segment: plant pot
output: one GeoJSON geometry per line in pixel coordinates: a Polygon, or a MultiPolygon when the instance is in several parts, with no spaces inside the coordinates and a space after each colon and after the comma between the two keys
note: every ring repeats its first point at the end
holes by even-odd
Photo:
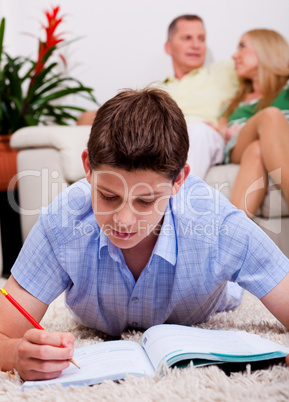
{"type": "Polygon", "coordinates": [[[0,191],[7,191],[10,180],[17,174],[17,150],[12,149],[10,146],[10,139],[12,134],[8,135],[7,134],[3,135],[3,133],[0,137],[0,191]]]}
{"type": "Polygon", "coordinates": [[[17,185],[12,185],[13,188],[9,188],[9,182],[17,173],[17,151],[10,147],[10,141],[11,135],[0,135],[0,203],[1,207],[0,212],[0,223],[1,237],[0,249],[2,242],[3,265],[3,270],[2,274],[6,277],[9,276],[10,270],[20,250],[22,243],[20,225],[20,219],[18,210],[12,209],[8,201],[8,193],[13,192],[13,197],[18,201],[18,196],[17,185]]]}

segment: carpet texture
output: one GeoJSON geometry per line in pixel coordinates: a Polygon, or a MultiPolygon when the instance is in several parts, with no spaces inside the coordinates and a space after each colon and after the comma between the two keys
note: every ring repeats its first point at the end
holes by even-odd
{"type": "MultiPolygon", "coordinates": [[[[18,391],[22,381],[17,375],[12,377],[0,372],[0,402],[27,401],[31,402],[58,401],[76,402],[83,401],[138,401],[142,402],[157,401],[208,401],[228,402],[249,401],[289,401],[289,369],[282,363],[263,369],[253,370],[250,365],[245,366],[245,371],[228,374],[216,366],[197,368],[190,366],[185,369],[168,369],[164,376],[152,378],[144,377],[139,379],[132,377],[118,383],[107,381],[101,384],[93,386],[77,386],[66,388],[59,386],[52,387],[48,389],[30,389],[23,392],[18,391]]],[[[289,347],[289,331],[270,314],[258,299],[246,292],[243,301],[240,307],[233,311],[214,314],[206,323],[198,326],[210,329],[243,330],[260,335],[289,347]]],[[[46,330],[53,331],[71,331],[76,337],[75,347],[78,347],[111,339],[102,334],[79,325],[73,320],[64,306],[64,299],[62,295],[52,303],[41,323],[46,330]]],[[[138,331],[124,332],[120,338],[140,341],[142,333],[138,331]]],[[[5,280],[0,279],[0,287],[4,285],[5,280]]]]}

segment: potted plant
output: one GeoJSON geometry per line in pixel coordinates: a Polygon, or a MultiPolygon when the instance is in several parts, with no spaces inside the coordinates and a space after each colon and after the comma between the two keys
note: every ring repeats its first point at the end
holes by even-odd
{"type": "MultiPolygon", "coordinates": [[[[2,152],[0,159],[4,162],[4,166],[0,166],[0,172],[11,163],[15,163],[15,156],[9,146],[10,135],[20,128],[27,126],[43,124],[51,124],[66,125],[77,119],[76,113],[86,111],[82,108],[70,105],[62,104],[63,99],[68,95],[77,94],[85,97],[98,104],[92,92],[92,88],[86,87],[78,80],[67,75],[59,70],[59,63],[67,63],[61,54],[56,60],[55,55],[64,44],[63,34],[56,34],[57,29],[63,20],[63,16],[59,16],[60,6],[45,11],[46,25],[42,25],[45,32],[45,40],[38,39],[39,44],[37,57],[35,61],[30,58],[20,56],[11,58],[3,49],[3,45],[5,26],[5,18],[2,18],[0,28],[0,152],[9,151],[9,157],[4,157],[2,152]]],[[[5,179],[0,179],[0,190],[5,190],[6,184],[5,179]]],[[[12,177],[10,172],[8,179],[12,177]]]]}
{"type": "MultiPolygon", "coordinates": [[[[63,34],[56,34],[56,31],[63,20],[63,16],[59,16],[59,6],[45,12],[46,20],[46,25],[42,25],[45,32],[45,40],[38,39],[38,54],[35,61],[26,57],[11,57],[3,49],[3,45],[5,26],[5,18],[2,18],[0,25],[0,202],[1,206],[0,223],[2,238],[4,276],[8,273],[20,250],[22,243],[21,239],[19,214],[10,207],[7,198],[8,185],[11,179],[17,173],[16,160],[17,151],[11,149],[9,143],[11,135],[21,127],[43,124],[51,124],[66,125],[78,119],[76,114],[86,109],[62,103],[67,95],[74,94],[83,96],[98,104],[92,93],[92,89],[83,85],[79,80],[68,76],[58,68],[66,62],[63,56],[57,54],[62,46],[68,43],[64,41],[63,34]]],[[[14,199],[18,197],[17,191],[14,186],[14,199]]],[[[0,277],[1,275],[1,260],[0,262],[0,277]]]]}

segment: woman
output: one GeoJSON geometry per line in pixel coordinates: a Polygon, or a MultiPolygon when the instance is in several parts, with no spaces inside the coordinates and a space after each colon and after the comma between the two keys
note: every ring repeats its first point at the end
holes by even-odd
{"type": "Polygon", "coordinates": [[[257,29],[246,32],[241,38],[236,52],[233,56],[236,71],[240,81],[240,88],[238,93],[229,105],[220,121],[220,131],[227,142],[225,149],[225,163],[233,162],[241,165],[232,191],[231,202],[237,207],[244,210],[249,217],[253,216],[262,202],[267,191],[268,173],[280,187],[289,206],[289,203],[289,66],[289,46],[285,39],[277,32],[265,29],[257,29]]]}

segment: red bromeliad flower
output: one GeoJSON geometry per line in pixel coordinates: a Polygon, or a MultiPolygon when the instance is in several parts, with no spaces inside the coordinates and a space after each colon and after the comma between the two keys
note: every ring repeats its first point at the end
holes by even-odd
{"type": "MultiPolygon", "coordinates": [[[[58,27],[63,20],[63,15],[59,17],[59,5],[44,12],[46,22],[40,26],[45,33],[45,37],[43,41],[38,38],[37,42],[39,46],[37,60],[22,56],[12,57],[2,50],[5,27],[5,18],[0,18],[0,40],[1,80],[0,91],[1,105],[0,112],[0,132],[6,134],[12,133],[23,127],[30,126],[54,124],[61,125],[70,125],[72,121],[77,121],[77,112],[85,112],[84,108],[66,102],[66,97],[73,94],[80,95],[90,100],[95,104],[99,105],[93,94],[92,88],[83,85],[80,80],[67,75],[67,70],[61,71],[56,60],[50,60],[50,56],[59,50],[59,43],[63,41],[63,46],[68,44],[63,38],[63,34],[56,33],[58,27]]],[[[66,63],[63,56],[59,55],[62,62],[66,63]]]]}
{"type": "MultiPolygon", "coordinates": [[[[60,37],[63,34],[54,34],[58,26],[63,20],[63,16],[57,17],[60,8],[59,6],[52,8],[51,14],[49,11],[44,11],[48,22],[48,26],[42,25],[46,32],[46,42],[39,41],[38,59],[35,66],[34,75],[35,76],[41,72],[44,68],[46,60],[45,55],[46,57],[47,53],[59,43],[63,41],[64,39],[60,37]]],[[[54,51],[52,49],[51,53],[54,51]]]]}

